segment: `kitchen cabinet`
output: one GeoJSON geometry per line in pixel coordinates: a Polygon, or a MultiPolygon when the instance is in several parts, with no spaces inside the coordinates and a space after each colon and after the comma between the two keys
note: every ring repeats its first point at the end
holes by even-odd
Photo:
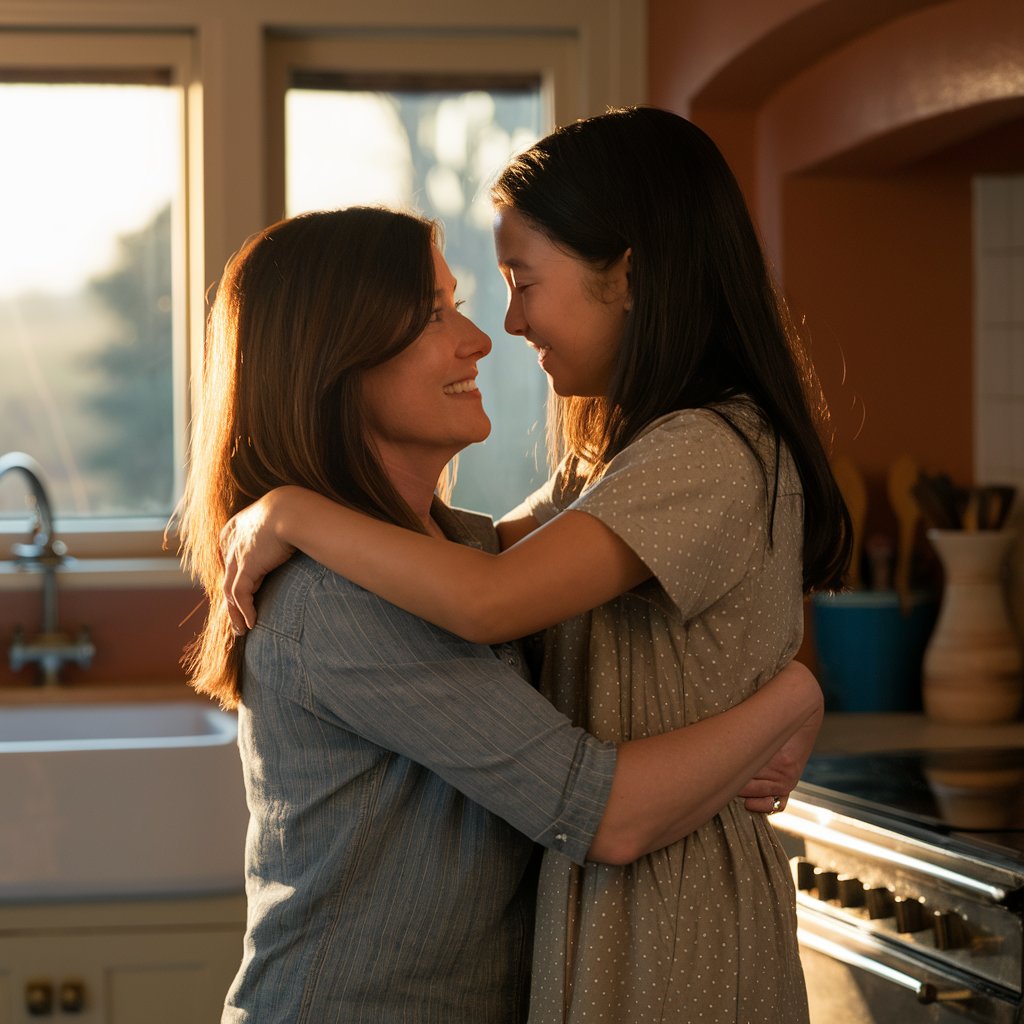
{"type": "Polygon", "coordinates": [[[0,1024],[19,1024],[49,1020],[98,1024],[214,1024],[220,1020],[224,997],[241,960],[245,915],[243,895],[167,900],[15,905],[0,906],[0,1024]]]}

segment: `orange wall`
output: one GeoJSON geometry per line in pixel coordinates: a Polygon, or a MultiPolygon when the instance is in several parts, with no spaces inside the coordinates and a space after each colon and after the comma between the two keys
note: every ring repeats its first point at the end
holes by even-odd
{"type": "Polygon", "coordinates": [[[1014,0],[885,0],[763,1],[755,18],[741,18],[713,0],[650,0],[650,102],[686,113],[717,139],[748,196],[794,313],[806,316],[812,351],[834,418],[837,452],[848,454],[867,473],[872,496],[869,529],[889,529],[891,522],[882,484],[885,467],[901,453],[967,484],[973,478],[973,416],[971,176],[980,172],[1024,170],[1024,6],[1014,0]]]}
{"type": "Polygon", "coordinates": [[[785,286],[794,310],[806,315],[812,355],[833,415],[835,453],[848,455],[867,477],[874,501],[869,506],[869,528],[888,530],[893,525],[883,498],[885,469],[898,455],[909,454],[932,472],[944,471],[963,481],[972,474],[972,323],[970,185],[962,176],[926,172],[873,179],[807,177],[790,180],[785,187],[785,286]]]}
{"type": "MultiPolygon", "coordinates": [[[[82,624],[90,627],[96,655],[89,670],[67,667],[61,677],[69,684],[118,684],[184,682],[185,674],[178,663],[184,648],[204,622],[203,610],[188,618],[200,601],[200,595],[189,588],[141,590],[122,589],[101,591],[63,588],[59,590],[59,618],[61,629],[74,633],[82,624]]],[[[0,621],[6,631],[19,624],[30,637],[39,631],[42,600],[37,592],[22,593],[0,592],[0,621]]],[[[10,671],[5,647],[0,664],[0,687],[33,685],[35,666],[26,666],[17,673],[10,671]]]]}

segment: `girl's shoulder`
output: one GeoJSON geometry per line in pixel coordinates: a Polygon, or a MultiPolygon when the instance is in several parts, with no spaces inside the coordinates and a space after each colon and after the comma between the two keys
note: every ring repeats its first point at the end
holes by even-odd
{"type": "Polygon", "coordinates": [[[626,457],[650,453],[663,447],[675,448],[680,445],[700,450],[707,454],[713,451],[733,453],[743,449],[749,451],[751,444],[759,447],[771,438],[760,410],[752,400],[741,396],[708,406],[676,410],[652,421],[614,458],[626,457]]]}

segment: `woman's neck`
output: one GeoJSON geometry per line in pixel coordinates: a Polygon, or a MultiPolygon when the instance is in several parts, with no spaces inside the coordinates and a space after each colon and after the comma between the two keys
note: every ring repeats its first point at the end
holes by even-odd
{"type": "Polygon", "coordinates": [[[391,457],[382,453],[383,466],[393,487],[409,508],[429,533],[441,535],[433,521],[430,514],[438,480],[444,468],[445,463],[438,465],[431,459],[429,466],[425,461],[391,457]]]}

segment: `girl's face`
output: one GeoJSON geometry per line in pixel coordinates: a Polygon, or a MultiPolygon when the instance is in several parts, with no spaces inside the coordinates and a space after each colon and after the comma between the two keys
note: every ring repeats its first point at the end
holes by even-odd
{"type": "Polygon", "coordinates": [[[368,419],[368,435],[376,444],[386,466],[413,469],[421,465],[434,474],[468,444],[485,440],[491,429],[476,383],[478,361],[489,353],[492,341],[477,326],[459,312],[455,297],[456,282],[441,253],[435,248],[433,253],[436,291],[433,318],[421,335],[398,355],[365,373],[361,389],[368,419]]]}
{"type": "Polygon", "coordinates": [[[550,377],[554,391],[561,396],[597,397],[605,395],[631,303],[628,281],[629,255],[628,251],[609,271],[601,272],[557,247],[519,212],[508,207],[498,207],[494,222],[497,261],[508,288],[508,306],[504,327],[509,334],[520,335],[539,352],[539,364],[550,377]]]}

